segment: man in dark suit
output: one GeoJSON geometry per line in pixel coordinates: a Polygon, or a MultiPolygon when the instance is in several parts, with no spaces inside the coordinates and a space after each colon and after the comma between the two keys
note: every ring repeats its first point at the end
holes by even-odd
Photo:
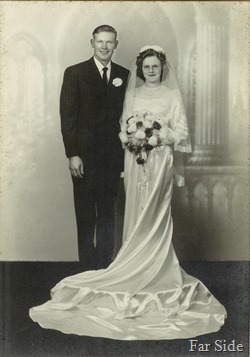
{"type": "Polygon", "coordinates": [[[66,155],[69,159],[69,167],[73,181],[75,210],[78,234],[79,261],[83,270],[105,268],[111,263],[114,243],[114,206],[119,184],[120,176],[123,166],[123,152],[118,135],[120,130],[119,120],[122,113],[126,84],[129,72],[123,67],[111,62],[112,55],[118,44],[116,31],[112,26],[102,25],[94,30],[91,45],[94,50],[94,56],[86,61],[67,68],[64,75],[60,101],[61,126],[66,155]],[[96,246],[94,242],[94,236],[96,230],[96,246]]]}

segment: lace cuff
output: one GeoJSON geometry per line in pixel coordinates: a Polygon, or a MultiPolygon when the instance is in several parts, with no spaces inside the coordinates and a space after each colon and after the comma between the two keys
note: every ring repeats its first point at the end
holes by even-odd
{"type": "Polygon", "coordinates": [[[181,152],[185,152],[188,153],[192,151],[191,149],[191,145],[190,144],[186,142],[186,137],[183,137],[183,133],[181,133],[179,134],[177,130],[174,130],[170,128],[169,127],[168,136],[169,141],[174,144],[174,150],[177,150],[181,152]]]}
{"type": "Polygon", "coordinates": [[[181,140],[180,136],[177,132],[170,128],[168,130],[168,140],[170,140],[174,145],[174,150],[177,150],[178,144],[179,144],[181,140]]]}

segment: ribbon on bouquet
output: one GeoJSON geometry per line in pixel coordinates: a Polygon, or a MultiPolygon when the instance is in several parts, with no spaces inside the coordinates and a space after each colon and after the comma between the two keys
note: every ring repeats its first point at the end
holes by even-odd
{"type": "Polygon", "coordinates": [[[140,181],[138,182],[138,186],[139,204],[139,211],[141,214],[144,209],[148,198],[148,185],[149,187],[148,179],[149,171],[147,165],[147,153],[143,150],[140,154],[140,158],[144,160],[143,163],[144,164],[139,165],[142,171],[142,173],[140,181]]]}

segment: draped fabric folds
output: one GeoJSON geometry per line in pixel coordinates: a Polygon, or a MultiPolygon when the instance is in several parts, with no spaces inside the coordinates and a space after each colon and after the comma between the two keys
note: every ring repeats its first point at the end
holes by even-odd
{"type": "MultiPolygon", "coordinates": [[[[185,273],[180,266],[171,242],[173,228],[171,214],[171,201],[173,185],[173,154],[171,145],[157,147],[149,152],[146,168],[136,163],[136,155],[126,150],[125,155],[125,163],[124,180],[126,196],[126,205],[124,222],[123,245],[114,262],[106,270],[91,271],[85,272],[68,277],[59,282],[51,291],[51,300],[42,305],[30,309],[31,318],[45,328],[55,329],[63,332],[122,340],[156,340],[188,338],[207,333],[217,331],[223,325],[226,314],[225,309],[199,280],[185,273]]],[[[150,109],[155,111],[170,110],[166,107],[167,99],[164,93],[164,100],[159,102],[159,96],[150,102],[150,109]]],[[[140,98],[135,104],[135,108],[140,110],[142,105],[148,106],[149,102],[140,98]]],[[[176,129],[174,137],[179,139],[182,133],[176,129]]]]}

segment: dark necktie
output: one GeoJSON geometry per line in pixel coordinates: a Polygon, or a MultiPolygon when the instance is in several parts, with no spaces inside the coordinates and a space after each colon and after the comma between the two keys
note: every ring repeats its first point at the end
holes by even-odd
{"type": "Polygon", "coordinates": [[[107,88],[108,83],[107,74],[108,67],[107,69],[107,67],[105,67],[101,70],[103,70],[103,77],[102,75],[103,82],[107,88]]]}

